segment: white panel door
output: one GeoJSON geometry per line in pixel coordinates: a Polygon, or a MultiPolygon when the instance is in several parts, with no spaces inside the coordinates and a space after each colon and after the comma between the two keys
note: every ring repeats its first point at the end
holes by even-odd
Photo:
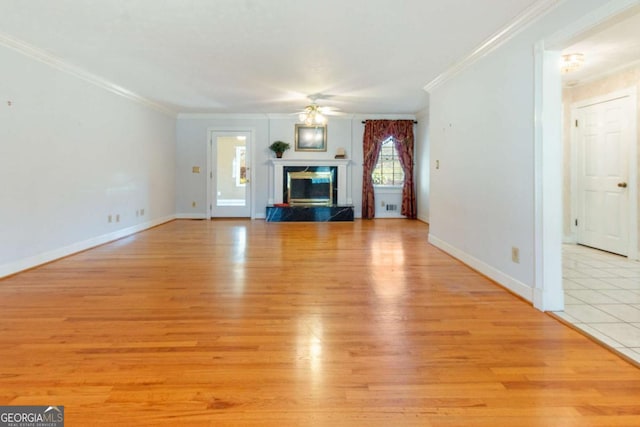
{"type": "Polygon", "coordinates": [[[211,217],[251,217],[250,184],[251,186],[250,175],[251,136],[250,132],[228,131],[226,132],[212,132],[211,136],[211,160],[212,170],[210,174],[212,194],[211,217]]]}
{"type": "Polygon", "coordinates": [[[620,98],[584,107],[578,110],[578,243],[626,256],[629,248],[629,205],[628,178],[630,129],[629,124],[629,97],[620,98]]]}

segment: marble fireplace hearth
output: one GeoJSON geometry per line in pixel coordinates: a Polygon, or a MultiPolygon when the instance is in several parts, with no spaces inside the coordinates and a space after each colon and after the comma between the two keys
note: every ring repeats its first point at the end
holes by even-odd
{"type": "Polygon", "coordinates": [[[267,206],[266,219],[269,222],[327,222],[350,221],[354,221],[354,210],[353,206],[267,206]]]}

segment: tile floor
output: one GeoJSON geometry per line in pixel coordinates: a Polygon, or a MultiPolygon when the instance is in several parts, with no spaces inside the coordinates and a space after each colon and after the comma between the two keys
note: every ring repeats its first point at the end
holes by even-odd
{"type": "Polygon", "coordinates": [[[565,294],[565,311],[554,313],[598,340],[639,363],[640,363],[640,262],[631,261],[624,257],[577,245],[563,245],[563,283],[565,294]]]}

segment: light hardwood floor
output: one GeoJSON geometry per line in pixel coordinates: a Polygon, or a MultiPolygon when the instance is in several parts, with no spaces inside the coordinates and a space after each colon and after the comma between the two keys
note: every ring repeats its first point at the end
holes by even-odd
{"type": "Polygon", "coordinates": [[[428,225],[411,220],[379,220],[348,223],[270,223],[242,220],[176,221],[0,281],[0,405],[65,405],[66,426],[232,426],[236,425],[313,426],[640,426],[640,370],[589,339],[529,305],[427,243],[428,225]]]}

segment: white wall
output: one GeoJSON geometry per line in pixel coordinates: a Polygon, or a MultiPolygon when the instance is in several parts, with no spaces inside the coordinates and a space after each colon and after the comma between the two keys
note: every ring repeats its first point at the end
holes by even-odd
{"type": "Polygon", "coordinates": [[[402,116],[330,117],[327,126],[327,152],[295,152],[294,136],[296,117],[284,114],[256,115],[212,115],[184,114],[177,117],[176,201],[175,209],[180,218],[206,218],[208,214],[206,205],[208,176],[206,172],[209,138],[209,134],[212,129],[221,130],[252,130],[254,134],[254,145],[252,150],[254,203],[252,217],[265,219],[268,200],[273,198],[273,170],[270,160],[276,156],[267,148],[273,141],[280,140],[291,143],[291,149],[284,153],[284,159],[333,159],[338,148],[345,148],[347,157],[351,161],[348,173],[348,186],[355,210],[355,217],[361,217],[362,159],[362,140],[365,126],[360,122],[367,118],[372,119],[391,118],[395,119],[406,118],[414,119],[414,116],[402,116]],[[200,166],[202,172],[198,174],[191,173],[193,166],[200,166]],[[196,208],[191,206],[195,200],[196,208]]]}
{"type": "Polygon", "coordinates": [[[402,189],[399,187],[378,187],[374,186],[375,200],[375,219],[390,218],[405,218],[405,216],[401,214],[402,202],[402,189]],[[387,210],[387,205],[392,205],[389,207],[395,207],[395,209],[387,210]]]}
{"type": "Polygon", "coordinates": [[[430,219],[430,185],[429,181],[430,173],[430,162],[429,135],[428,131],[429,127],[429,112],[426,110],[415,115],[418,122],[415,128],[415,157],[414,161],[415,165],[415,178],[417,199],[418,219],[425,222],[429,223],[430,219]]]}
{"type": "Polygon", "coordinates": [[[433,90],[430,95],[430,112],[429,134],[431,171],[430,216],[430,240],[530,301],[533,297],[535,259],[534,253],[534,45],[539,41],[559,31],[565,26],[603,3],[597,0],[566,0],[555,9],[496,50],[433,90]],[[520,263],[514,263],[511,259],[512,246],[520,249],[520,263]],[[434,169],[439,160],[440,170],[434,169]]]}
{"type": "Polygon", "coordinates": [[[174,212],[175,182],[175,119],[27,57],[13,50],[0,46],[0,62],[2,66],[0,120],[0,277],[31,267],[172,218],[174,212]],[[119,222],[107,223],[108,215],[120,215],[119,222]]]}

